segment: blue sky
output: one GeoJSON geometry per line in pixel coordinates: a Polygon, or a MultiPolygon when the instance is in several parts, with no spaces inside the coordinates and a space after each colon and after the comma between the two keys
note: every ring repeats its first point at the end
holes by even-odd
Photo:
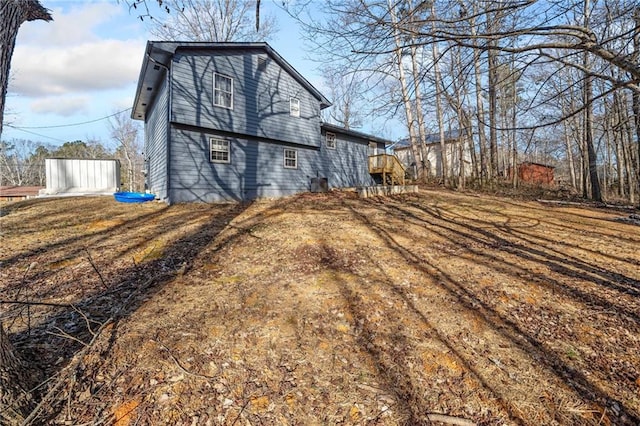
{"type": "MultiPolygon", "coordinates": [[[[109,139],[107,121],[99,119],[131,107],[146,43],[153,36],[148,35],[147,24],[138,18],[139,11],[129,9],[125,2],[40,0],[42,4],[52,11],[54,21],[49,23],[37,21],[24,23],[19,32],[12,61],[11,76],[5,111],[5,125],[2,136],[3,140],[28,139],[59,145],[66,141],[96,139],[107,145],[112,144],[109,139]],[[96,120],[82,125],[68,125],[96,120]]],[[[279,31],[269,43],[316,87],[326,95],[330,92],[323,87],[318,64],[308,58],[309,54],[305,52],[298,25],[271,0],[262,0],[262,13],[274,13],[278,22],[279,31]]],[[[402,135],[386,134],[395,138],[402,135]]]]}

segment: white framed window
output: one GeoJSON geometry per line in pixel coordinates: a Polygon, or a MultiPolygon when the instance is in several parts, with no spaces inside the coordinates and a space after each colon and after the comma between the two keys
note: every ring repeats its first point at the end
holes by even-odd
{"type": "Polygon", "coordinates": [[[336,149],[336,135],[333,133],[327,132],[326,135],[326,147],[330,149],[336,149]]]}
{"type": "Polygon", "coordinates": [[[230,143],[228,140],[211,138],[210,141],[210,161],[214,163],[230,163],[230,143]]]}
{"type": "Polygon", "coordinates": [[[232,78],[218,73],[214,73],[214,105],[230,109],[234,108],[233,107],[233,80],[232,78]]]}
{"type": "Polygon", "coordinates": [[[285,147],[284,152],[284,168],[298,169],[297,168],[297,150],[293,149],[286,149],[285,147]]]}
{"type": "Polygon", "coordinates": [[[300,117],[300,100],[297,98],[291,97],[290,100],[290,115],[296,117],[300,117]]]}

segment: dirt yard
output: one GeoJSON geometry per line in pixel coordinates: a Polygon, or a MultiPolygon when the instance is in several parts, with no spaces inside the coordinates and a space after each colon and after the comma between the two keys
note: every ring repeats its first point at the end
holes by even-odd
{"type": "Polygon", "coordinates": [[[640,425],[640,226],[615,220],[631,212],[559,205],[439,191],[423,191],[417,195],[361,200],[350,194],[309,195],[242,205],[122,205],[109,198],[71,198],[34,200],[2,205],[1,229],[0,315],[17,349],[31,361],[39,405],[32,415],[33,424],[200,425],[419,425],[423,424],[542,425],[640,425]]]}

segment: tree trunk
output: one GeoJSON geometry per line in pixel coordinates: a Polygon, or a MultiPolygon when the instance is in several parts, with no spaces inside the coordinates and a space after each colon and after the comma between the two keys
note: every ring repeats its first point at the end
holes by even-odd
{"type": "Polygon", "coordinates": [[[398,68],[398,76],[401,86],[402,97],[407,121],[407,125],[410,139],[410,144],[416,166],[417,172],[416,178],[424,178],[424,159],[421,154],[421,149],[416,137],[415,124],[412,110],[411,99],[402,61],[402,45],[397,25],[397,17],[394,9],[395,5],[389,0],[388,5],[391,21],[394,26],[393,30],[394,32],[395,51],[396,61],[398,68]]]}
{"type": "MultiPolygon", "coordinates": [[[[635,190],[634,179],[638,185],[637,189],[640,191],[640,93],[637,91],[633,91],[632,96],[632,105],[634,116],[634,120],[636,136],[636,164],[634,164],[636,174],[633,178],[629,175],[630,185],[634,185],[634,190],[629,189],[632,195],[635,190]]],[[[640,58],[640,7],[637,7],[634,11],[633,17],[635,24],[635,29],[633,37],[633,44],[634,48],[631,60],[633,63],[637,63],[640,58]]],[[[633,151],[633,149],[630,145],[630,150],[633,151]]]]}
{"type": "MultiPolygon", "coordinates": [[[[597,156],[595,150],[593,138],[593,76],[589,74],[590,65],[589,54],[586,50],[583,55],[583,65],[586,71],[584,87],[585,123],[585,140],[587,155],[588,173],[591,189],[591,199],[599,202],[603,201],[597,169],[597,156]]],[[[585,27],[589,29],[590,13],[590,1],[586,0],[584,6],[584,13],[585,27]]]]}
{"type": "Polygon", "coordinates": [[[441,77],[439,61],[439,54],[437,46],[437,43],[432,43],[432,50],[434,65],[435,83],[436,115],[438,124],[440,148],[442,182],[446,187],[449,184],[448,179],[449,171],[445,137],[444,130],[444,126],[442,108],[442,96],[441,77]]]}
{"type": "Polygon", "coordinates": [[[28,390],[28,382],[30,381],[25,379],[26,368],[18,357],[5,332],[2,324],[0,322],[0,424],[5,425],[14,425],[21,424],[28,415],[32,406],[32,397],[28,390]]]}
{"type": "MultiPolygon", "coordinates": [[[[2,132],[2,125],[4,118],[4,109],[9,77],[11,60],[19,27],[26,21],[40,20],[49,21],[53,20],[50,14],[37,0],[2,0],[0,4],[0,136],[2,132]]],[[[24,379],[25,371],[8,338],[0,322],[0,424],[20,424],[28,413],[31,403],[31,396],[23,386],[28,386],[24,379]]]]}
{"type": "Polygon", "coordinates": [[[9,78],[11,60],[14,49],[19,27],[26,21],[40,20],[51,21],[52,18],[48,10],[43,7],[38,0],[2,0],[0,3],[0,135],[1,137],[3,126],[5,101],[9,78]]]}
{"type": "MultiPolygon", "coordinates": [[[[497,89],[498,81],[497,58],[497,52],[492,49],[488,49],[488,78],[489,114],[489,121],[490,125],[489,132],[490,175],[489,176],[493,181],[498,175],[498,170],[499,164],[497,144],[497,128],[498,124],[497,109],[497,89]]],[[[495,42],[491,40],[490,44],[495,44],[495,42]]]]}
{"type": "MultiPolygon", "coordinates": [[[[483,183],[486,182],[487,176],[487,163],[485,126],[484,107],[484,102],[482,96],[482,83],[480,57],[480,48],[473,48],[473,54],[476,104],[476,110],[479,152],[480,158],[478,175],[483,183]]],[[[476,31],[476,23],[474,17],[469,20],[471,34],[475,37],[476,31]]],[[[473,16],[475,16],[477,9],[477,4],[474,2],[473,16]]],[[[472,40],[473,46],[477,46],[478,42],[474,37],[472,40]]]]}
{"type": "Polygon", "coordinates": [[[417,53],[417,48],[413,45],[410,50],[412,62],[412,74],[414,85],[414,90],[416,113],[416,119],[418,127],[419,144],[422,157],[426,156],[426,129],[422,107],[422,99],[420,87],[421,85],[419,76],[418,65],[416,57],[417,53]]]}

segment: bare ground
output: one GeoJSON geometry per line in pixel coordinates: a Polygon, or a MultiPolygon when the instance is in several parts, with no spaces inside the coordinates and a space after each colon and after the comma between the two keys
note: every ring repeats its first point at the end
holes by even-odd
{"type": "Polygon", "coordinates": [[[347,193],[304,195],[280,200],[228,205],[124,205],[107,198],[43,199],[3,205],[1,229],[0,315],[18,349],[33,363],[34,382],[45,382],[35,391],[42,402],[32,415],[34,424],[184,424],[188,425],[327,424],[468,424],[579,425],[640,424],[640,226],[615,220],[630,212],[540,203],[439,191],[423,191],[417,195],[360,200],[347,193]],[[17,300],[33,304],[6,303],[17,300]]]}

